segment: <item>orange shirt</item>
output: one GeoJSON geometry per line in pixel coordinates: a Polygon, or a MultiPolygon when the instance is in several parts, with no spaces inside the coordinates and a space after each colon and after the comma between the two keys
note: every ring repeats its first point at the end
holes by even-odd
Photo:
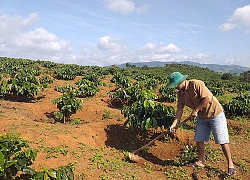
{"type": "Polygon", "coordinates": [[[223,108],[219,102],[216,97],[214,97],[210,90],[206,87],[203,81],[199,80],[187,80],[183,83],[185,83],[185,88],[184,90],[180,90],[178,91],[178,95],[177,108],[179,109],[183,109],[185,105],[193,109],[195,109],[201,102],[204,97],[208,96],[210,100],[206,107],[202,108],[198,113],[198,117],[206,119],[207,118],[211,118],[216,116],[223,111],[223,108]]]}

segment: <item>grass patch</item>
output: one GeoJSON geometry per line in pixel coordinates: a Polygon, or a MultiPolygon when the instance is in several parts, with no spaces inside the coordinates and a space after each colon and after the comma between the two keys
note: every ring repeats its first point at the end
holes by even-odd
{"type": "Polygon", "coordinates": [[[110,111],[111,110],[103,110],[102,119],[103,120],[108,119],[112,119],[113,117],[113,116],[110,111]]]}
{"type": "Polygon", "coordinates": [[[221,149],[212,148],[208,143],[206,146],[205,144],[205,160],[207,161],[214,162],[218,162],[222,160],[223,160],[223,154],[221,149]]]}
{"type": "MultiPolygon", "coordinates": [[[[116,178],[127,179],[137,179],[137,176],[132,168],[132,164],[124,160],[124,153],[122,156],[120,152],[115,152],[111,154],[113,155],[108,154],[107,155],[103,149],[98,151],[97,151],[90,157],[88,165],[88,169],[91,170],[95,170],[93,171],[99,170],[101,171],[100,175],[100,179],[112,179],[116,178]]],[[[147,171],[150,171],[150,167],[148,165],[147,167],[147,171]]]]}
{"type": "Polygon", "coordinates": [[[69,150],[69,146],[67,145],[63,145],[55,147],[45,147],[42,145],[40,145],[39,148],[42,149],[43,152],[48,153],[47,157],[46,155],[46,159],[54,157],[55,158],[57,158],[60,153],[62,155],[65,156],[68,154],[69,150]]]}
{"type": "Polygon", "coordinates": [[[176,166],[170,167],[170,166],[166,169],[165,173],[167,176],[166,180],[167,179],[191,179],[189,176],[188,170],[180,167],[174,167],[176,166]]]}

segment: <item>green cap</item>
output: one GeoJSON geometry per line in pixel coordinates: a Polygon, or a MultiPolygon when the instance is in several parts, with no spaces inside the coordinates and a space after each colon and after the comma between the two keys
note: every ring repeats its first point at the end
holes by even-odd
{"type": "Polygon", "coordinates": [[[169,81],[168,85],[167,83],[167,88],[175,88],[181,84],[188,76],[189,75],[183,75],[179,72],[175,72],[173,73],[168,77],[169,81]]]}

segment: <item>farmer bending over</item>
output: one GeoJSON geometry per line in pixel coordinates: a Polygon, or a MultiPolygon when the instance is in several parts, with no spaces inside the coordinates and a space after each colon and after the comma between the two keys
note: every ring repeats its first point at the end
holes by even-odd
{"type": "Polygon", "coordinates": [[[210,91],[205,85],[203,81],[199,80],[185,80],[189,75],[183,75],[179,72],[173,72],[169,77],[169,82],[167,86],[169,88],[175,88],[178,90],[178,94],[177,109],[175,118],[170,128],[170,132],[174,132],[174,128],[179,120],[180,120],[183,113],[183,109],[185,105],[193,109],[190,116],[193,118],[198,116],[196,124],[195,135],[194,141],[195,140],[197,144],[198,154],[198,160],[194,163],[189,164],[189,166],[198,166],[203,167],[205,166],[204,155],[204,142],[208,142],[210,138],[210,134],[212,131],[216,144],[220,144],[223,152],[227,160],[228,166],[228,174],[231,175],[237,174],[235,168],[231,158],[231,154],[229,146],[229,138],[226,119],[223,109],[221,105],[217,99],[210,91]]]}

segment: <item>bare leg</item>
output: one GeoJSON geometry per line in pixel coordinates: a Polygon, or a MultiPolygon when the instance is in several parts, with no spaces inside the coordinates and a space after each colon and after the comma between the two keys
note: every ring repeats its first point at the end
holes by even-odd
{"type": "Polygon", "coordinates": [[[228,164],[228,168],[233,168],[234,167],[233,162],[231,156],[231,152],[229,146],[229,144],[227,143],[225,144],[221,144],[222,150],[227,160],[228,164]]]}
{"type": "Polygon", "coordinates": [[[195,163],[199,166],[204,166],[205,165],[204,156],[204,142],[195,142],[197,143],[198,155],[198,161],[195,163]]]}

